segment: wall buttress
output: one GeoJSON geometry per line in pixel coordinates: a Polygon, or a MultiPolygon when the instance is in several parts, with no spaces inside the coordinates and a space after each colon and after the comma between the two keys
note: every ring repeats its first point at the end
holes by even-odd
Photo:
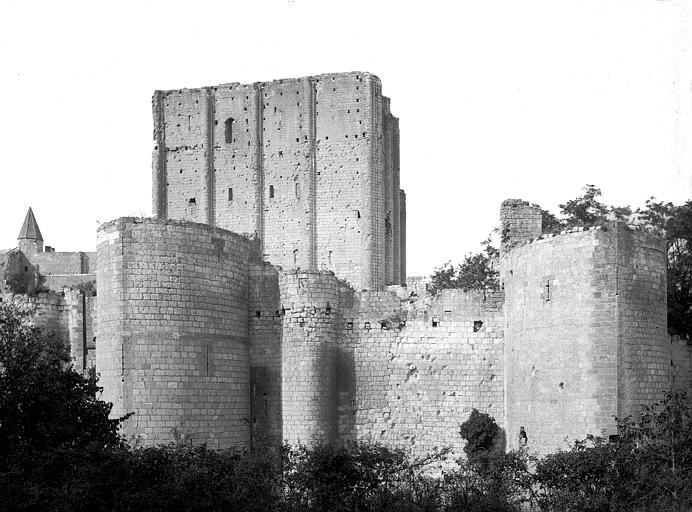
{"type": "Polygon", "coordinates": [[[215,211],[215,189],[216,179],[214,165],[214,136],[215,106],[213,93],[210,89],[206,89],[204,97],[205,104],[206,126],[206,149],[205,154],[206,158],[205,175],[205,187],[207,194],[206,203],[206,223],[212,226],[216,226],[215,211]]]}
{"type": "Polygon", "coordinates": [[[164,108],[165,104],[165,91],[155,91],[153,103],[155,128],[154,126],[154,138],[156,145],[154,152],[154,158],[152,186],[153,190],[153,203],[152,214],[159,219],[163,219],[167,218],[167,170],[166,161],[167,157],[164,108]]]}
{"type": "Polygon", "coordinates": [[[254,85],[255,101],[256,151],[254,163],[257,187],[256,188],[256,199],[257,209],[256,220],[257,224],[255,229],[256,233],[260,240],[260,250],[263,255],[265,248],[264,187],[265,189],[264,176],[264,170],[263,115],[264,103],[262,97],[262,85],[258,83],[254,85]]]}

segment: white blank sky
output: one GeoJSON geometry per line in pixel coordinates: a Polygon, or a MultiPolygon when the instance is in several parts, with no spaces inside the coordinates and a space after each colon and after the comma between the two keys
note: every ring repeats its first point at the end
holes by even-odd
{"type": "Polygon", "coordinates": [[[692,197],[692,6],[684,0],[528,0],[448,2],[306,1],[144,2],[0,1],[0,248],[13,246],[27,208],[32,205],[46,242],[60,250],[94,250],[97,224],[123,215],[150,214],[152,129],[150,100],[154,90],[265,80],[351,70],[369,71],[379,76],[401,126],[401,182],[408,195],[408,274],[427,274],[448,259],[459,261],[498,224],[499,203],[506,198],[524,198],[557,212],[557,204],[577,196],[586,182],[602,187],[606,203],[640,205],[650,196],[679,203],[692,197]]]}

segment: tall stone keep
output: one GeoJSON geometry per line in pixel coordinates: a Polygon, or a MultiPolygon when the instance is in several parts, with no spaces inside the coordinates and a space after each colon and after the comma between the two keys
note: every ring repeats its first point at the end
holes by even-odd
{"type": "Polygon", "coordinates": [[[265,259],[285,269],[331,270],[358,289],[380,289],[388,284],[405,284],[405,208],[399,187],[399,120],[390,113],[390,100],[382,95],[380,79],[368,73],[350,72],[242,85],[235,83],[197,89],[156,91],[153,102],[155,148],[153,158],[153,212],[158,218],[188,220],[258,237],[265,259]]]}

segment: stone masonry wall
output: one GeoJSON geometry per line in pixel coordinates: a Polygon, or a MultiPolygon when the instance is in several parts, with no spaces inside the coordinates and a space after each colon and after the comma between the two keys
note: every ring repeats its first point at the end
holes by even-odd
{"type": "Polygon", "coordinates": [[[502,294],[465,293],[459,290],[447,290],[434,299],[428,296],[423,300],[402,303],[394,293],[385,291],[355,294],[352,305],[344,304],[342,339],[339,351],[339,428],[341,438],[374,441],[397,447],[412,449],[414,453],[422,454],[450,445],[459,455],[464,444],[458,432],[460,424],[467,419],[473,407],[490,414],[502,425],[503,415],[503,382],[504,378],[503,346],[502,294]]]}
{"type": "Polygon", "coordinates": [[[69,309],[70,305],[63,294],[53,291],[40,293],[34,296],[29,296],[21,294],[13,294],[9,292],[0,292],[0,301],[5,302],[13,303],[23,308],[27,308],[32,311],[32,324],[48,332],[54,332],[64,341],[67,346],[70,346],[70,334],[68,322],[69,309]]]}
{"type": "Polygon", "coordinates": [[[520,425],[525,427],[530,447],[544,452],[567,446],[563,443],[583,438],[587,433],[600,434],[602,428],[611,431],[614,425],[612,418],[617,412],[617,334],[618,316],[614,283],[615,265],[614,238],[609,232],[587,231],[537,241],[515,249],[504,256],[501,269],[506,299],[505,307],[506,379],[505,387],[506,421],[509,448],[517,448],[520,425]]]}
{"type": "Polygon", "coordinates": [[[337,440],[336,393],[337,326],[339,291],[339,282],[331,272],[292,271],[280,274],[279,279],[283,317],[282,325],[283,337],[281,344],[281,388],[283,439],[293,444],[298,443],[310,444],[317,439],[329,442],[337,440]]]}
{"type": "Polygon", "coordinates": [[[134,412],[134,416],[124,423],[124,432],[128,435],[138,435],[146,445],[171,441],[179,434],[215,448],[250,444],[250,358],[247,309],[249,265],[257,257],[254,243],[247,238],[201,224],[145,219],[122,218],[103,225],[98,232],[98,261],[97,284],[99,291],[98,325],[99,335],[96,352],[96,363],[100,373],[104,400],[114,403],[113,416],[134,412]]]}
{"type": "Polygon", "coordinates": [[[663,398],[663,393],[670,388],[671,344],[667,331],[666,280],[666,243],[660,236],[642,231],[634,231],[622,223],[611,225],[616,237],[617,266],[614,270],[616,274],[609,277],[615,281],[619,314],[618,334],[620,339],[618,357],[618,416],[636,415],[640,410],[641,404],[650,404],[663,398]]]}
{"type": "Polygon", "coordinates": [[[250,287],[248,313],[249,317],[251,384],[253,441],[278,446],[283,439],[282,395],[282,341],[283,337],[282,326],[284,311],[282,307],[279,288],[279,270],[268,264],[255,264],[250,267],[250,287]]]}
{"type": "Polygon", "coordinates": [[[78,252],[41,252],[27,255],[32,264],[36,265],[40,273],[47,276],[53,274],[85,274],[89,273],[88,256],[86,253],[78,252]]]}
{"type": "Polygon", "coordinates": [[[542,216],[540,207],[519,199],[508,199],[502,202],[500,212],[501,231],[500,235],[501,241],[501,249],[504,251],[520,243],[537,238],[542,234],[542,216]]]}
{"type": "Polygon", "coordinates": [[[264,258],[285,269],[330,269],[359,288],[380,289],[386,284],[403,284],[402,263],[406,258],[401,246],[403,205],[399,199],[398,120],[389,113],[378,78],[367,73],[352,72],[245,85],[229,84],[206,88],[156,92],[153,102],[156,146],[153,159],[153,205],[157,217],[199,221],[236,232],[256,234],[262,242],[264,258]]]}
{"type": "Polygon", "coordinates": [[[629,414],[641,400],[655,399],[668,384],[663,357],[665,353],[665,309],[661,307],[661,293],[665,293],[665,264],[660,253],[661,241],[651,235],[631,231],[621,223],[609,226],[544,238],[505,253],[501,266],[501,276],[505,289],[506,341],[506,418],[509,446],[516,447],[519,427],[525,426],[530,445],[545,453],[564,445],[564,439],[575,440],[589,434],[613,433],[615,415],[629,414]]]}
{"type": "Polygon", "coordinates": [[[58,292],[54,291],[42,292],[34,296],[5,293],[0,294],[0,301],[12,302],[22,307],[28,307],[32,312],[32,321],[34,325],[48,332],[53,332],[69,347],[73,368],[76,372],[81,372],[90,366],[90,349],[93,356],[94,340],[94,328],[92,315],[95,299],[91,294],[85,295],[80,291],[66,288],[58,292]]]}

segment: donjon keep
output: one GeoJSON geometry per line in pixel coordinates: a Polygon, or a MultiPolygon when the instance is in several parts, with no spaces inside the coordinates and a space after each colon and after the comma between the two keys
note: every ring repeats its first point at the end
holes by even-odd
{"type": "MultiPolygon", "coordinates": [[[[494,416],[505,432],[507,447],[517,447],[520,426],[526,429],[529,447],[545,454],[587,434],[614,434],[614,417],[636,413],[640,404],[655,401],[669,388],[692,389],[691,348],[666,334],[666,247],[660,236],[619,222],[554,236],[542,235],[541,208],[520,200],[507,200],[500,206],[502,291],[443,291],[433,296],[406,274],[406,196],[400,188],[399,125],[375,75],[358,72],[154,93],[153,218],[120,218],[99,227],[96,253],[78,253],[81,266],[46,276],[54,292],[35,297],[38,318],[62,328],[72,348],[75,366],[83,370],[93,359],[115,416],[133,412],[123,429],[146,445],[171,441],[181,436],[216,448],[257,443],[368,440],[425,453],[442,446],[463,447],[458,428],[474,408],[494,416]],[[74,285],[86,282],[95,272],[98,297],[74,285]]],[[[33,228],[21,228],[19,248],[0,254],[0,265],[37,276],[49,257],[32,213],[33,228]]]]}

